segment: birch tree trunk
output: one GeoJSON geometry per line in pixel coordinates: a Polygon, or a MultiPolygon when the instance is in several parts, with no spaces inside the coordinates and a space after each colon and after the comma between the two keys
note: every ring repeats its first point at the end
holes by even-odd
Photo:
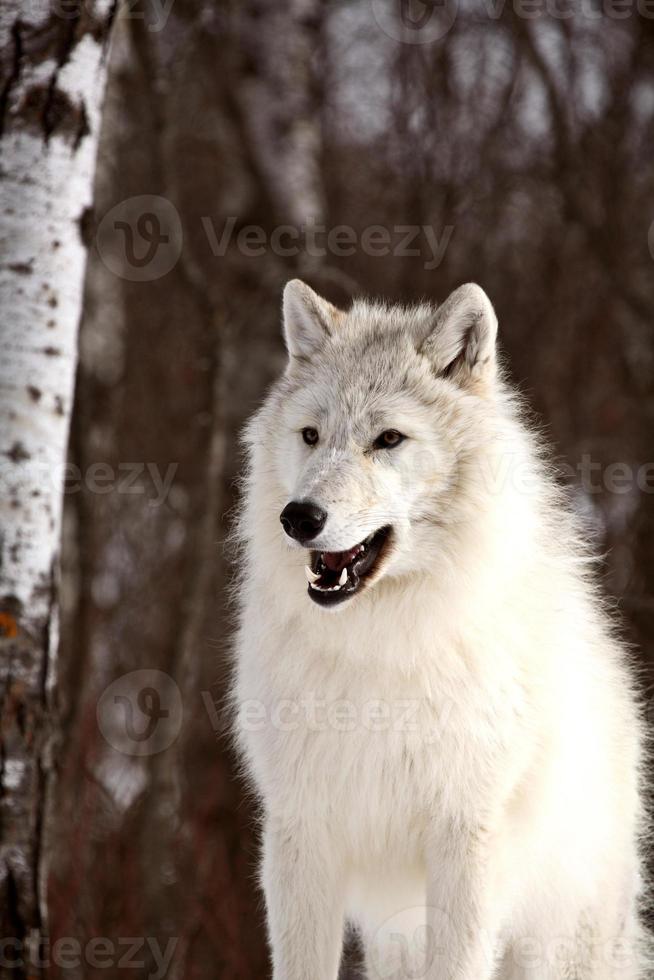
{"type": "Polygon", "coordinates": [[[57,649],[57,559],[60,537],[64,471],[77,351],[77,337],[86,254],[84,239],[85,215],[90,204],[105,75],[105,49],[114,13],[114,4],[105,0],[58,3],[4,0],[0,23],[0,156],[2,171],[0,246],[0,528],[0,937],[5,940],[0,976],[37,976],[46,938],[43,831],[56,723],[52,710],[57,649]]]}

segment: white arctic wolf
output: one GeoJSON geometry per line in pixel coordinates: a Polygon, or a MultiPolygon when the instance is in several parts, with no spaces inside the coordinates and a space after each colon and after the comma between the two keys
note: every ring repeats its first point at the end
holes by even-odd
{"type": "Polygon", "coordinates": [[[275,980],[336,980],[345,922],[353,923],[364,941],[367,977],[442,980],[628,980],[647,977],[639,924],[642,737],[625,654],[589,582],[588,559],[543,455],[498,371],[495,348],[497,322],[491,303],[478,285],[463,285],[441,307],[396,308],[360,301],[342,313],[296,280],[284,292],[284,324],[289,366],[247,428],[248,470],[239,530],[243,551],[235,686],[239,744],[263,808],[263,877],[275,980]]]}

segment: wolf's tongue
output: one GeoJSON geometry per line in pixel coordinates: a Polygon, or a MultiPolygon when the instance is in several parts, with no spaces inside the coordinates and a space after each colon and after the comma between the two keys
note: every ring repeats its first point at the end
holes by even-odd
{"type": "Polygon", "coordinates": [[[321,556],[322,560],[326,567],[335,572],[339,572],[351,562],[360,550],[358,546],[347,551],[337,552],[323,552],[321,556]]]}

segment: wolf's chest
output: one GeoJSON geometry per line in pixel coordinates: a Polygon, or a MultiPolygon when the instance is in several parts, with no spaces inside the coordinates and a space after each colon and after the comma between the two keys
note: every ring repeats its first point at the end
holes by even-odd
{"type": "Polygon", "coordinates": [[[270,804],[291,815],[312,812],[314,817],[342,826],[356,849],[405,842],[410,826],[419,831],[426,818],[448,798],[461,800],[467,786],[475,784],[475,769],[481,764],[473,745],[461,737],[461,720],[456,720],[457,706],[412,691],[398,691],[395,696],[374,691],[366,697],[354,690],[334,692],[325,691],[272,702],[265,727],[250,736],[250,753],[261,778],[263,794],[270,804]]]}
{"type": "Polygon", "coordinates": [[[416,838],[409,828],[419,831],[424,818],[443,789],[443,773],[438,745],[421,736],[418,726],[419,705],[403,703],[386,707],[350,702],[351,708],[341,704],[323,729],[298,730],[278,745],[274,768],[280,773],[293,774],[280,788],[287,805],[297,813],[311,809],[347,838],[355,853],[404,848],[409,837],[416,838]]]}
{"type": "MultiPolygon", "coordinates": [[[[470,668],[458,652],[426,647],[414,673],[376,670],[367,662],[358,663],[319,655],[290,660],[286,647],[275,657],[265,657],[265,668],[252,657],[241,663],[238,697],[256,699],[256,724],[241,733],[250,769],[269,810],[295,822],[300,815],[342,828],[357,849],[384,841],[389,845],[419,837],[420,828],[441,812],[473,812],[480,809],[505,761],[506,746],[514,742],[512,696],[503,681],[470,668]]],[[[383,660],[381,647],[376,655],[383,660]]]]}

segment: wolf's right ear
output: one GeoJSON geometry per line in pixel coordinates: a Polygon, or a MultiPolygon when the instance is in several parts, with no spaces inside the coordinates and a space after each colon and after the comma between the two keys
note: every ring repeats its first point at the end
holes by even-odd
{"type": "Polygon", "coordinates": [[[324,344],[326,338],[330,336],[337,321],[342,315],[340,311],[299,279],[288,281],[283,294],[283,319],[284,333],[287,349],[291,358],[307,359],[324,344]]]}
{"type": "Polygon", "coordinates": [[[496,359],[495,348],[498,323],[492,304],[483,289],[475,283],[468,283],[456,289],[436,311],[433,327],[419,350],[430,359],[436,372],[464,386],[481,386],[493,380],[496,370],[496,359]]]}

